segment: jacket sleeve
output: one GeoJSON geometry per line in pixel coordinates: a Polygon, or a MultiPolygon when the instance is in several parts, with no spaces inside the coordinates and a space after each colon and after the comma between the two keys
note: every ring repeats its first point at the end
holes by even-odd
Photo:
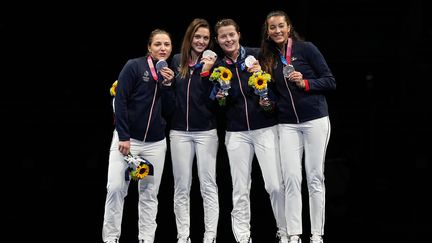
{"type": "Polygon", "coordinates": [[[115,126],[119,136],[119,141],[127,141],[130,139],[128,115],[128,103],[131,96],[133,92],[133,88],[135,87],[136,77],[136,62],[129,60],[125,65],[121,71],[118,78],[118,84],[114,103],[115,109],[115,126]]]}
{"type": "Polygon", "coordinates": [[[309,91],[327,91],[336,89],[336,83],[335,79],[322,54],[319,50],[313,43],[307,42],[307,46],[305,48],[307,49],[305,58],[306,58],[313,69],[316,77],[312,78],[304,77],[304,79],[308,79],[309,91]]]}

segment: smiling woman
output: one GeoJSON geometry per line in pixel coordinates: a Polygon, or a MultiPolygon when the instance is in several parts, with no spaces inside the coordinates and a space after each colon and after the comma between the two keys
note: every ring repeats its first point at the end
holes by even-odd
{"type": "MultiPolygon", "coordinates": [[[[266,107],[275,100],[268,100],[267,104],[260,102],[260,97],[255,95],[249,84],[250,76],[259,72],[261,68],[258,62],[251,62],[251,66],[247,68],[245,62],[248,56],[253,56],[255,60],[259,58],[258,48],[246,47],[240,44],[240,27],[234,20],[229,18],[220,20],[214,26],[217,42],[222,52],[218,59],[217,63],[222,69],[218,78],[222,80],[230,78],[230,90],[219,89],[217,98],[224,101],[225,107],[223,117],[227,125],[225,139],[225,145],[228,156],[232,182],[232,201],[233,207],[231,212],[232,230],[236,241],[240,243],[252,243],[251,223],[252,215],[250,198],[252,165],[256,155],[262,174],[262,178],[266,184],[265,188],[269,196],[277,231],[276,235],[279,242],[287,242],[287,237],[284,208],[284,201],[282,178],[279,157],[279,147],[277,143],[277,120],[276,113],[271,112],[274,106],[266,107]]],[[[269,93],[273,92],[268,88],[269,93]]]]}
{"type": "Polygon", "coordinates": [[[118,242],[122,226],[122,212],[130,181],[128,177],[138,178],[139,197],[138,224],[138,239],[144,243],[152,243],[155,237],[156,227],[156,219],[158,200],[158,195],[165,159],[166,148],[165,127],[166,121],[162,116],[161,95],[170,89],[163,89],[169,83],[159,82],[161,80],[172,80],[173,71],[167,67],[161,68],[157,74],[155,66],[158,61],[168,59],[172,50],[171,38],[168,32],[160,29],[156,29],[151,32],[148,42],[148,52],[146,56],[129,60],[123,68],[118,78],[110,91],[114,94],[115,124],[109,158],[107,190],[102,236],[105,243],[118,242]],[[133,156],[141,156],[152,163],[130,163],[135,160],[133,156]],[[147,175],[154,165],[153,175],[147,175]],[[133,170],[129,171],[132,164],[133,170]]]}
{"type": "Polygon", "coordinates": [[[326,93],[336,89],[336,81],[326,61],[319,50],[312,43],[301,40],[296,32],[290,19],[284,11],[272,11],[266,17],[263,29],[261,50],[261,61],[266,72],[271,73],[275,82],[275,87],[279,95],[278,104],[278,140],[280,148],[280,161],[285,190],[286,220],[290,243],[301,243],[302,225],[302,173],[303,167],[306,174],[308,189],[311,225],[311,243],[323,243],[325,211],[325,199],[324,166],[330,134],[330,123],[326,97],[326,93]],[[285,71],[287,67],[291,69],[291,72],[285,71]]]}
{"type": "Polygon", "coordinates": [[[212,43],[210,25],[205,19],[195,18],[188,25],[184,34],[180,53],[174,55],[171,65],[176,74],[175,79],[174,96],[170,103],[173,109],[169,134],[174,185],[174,211],[177,230],[177,243],[191,243],[191,217],[198,210],[190,210],[191,196],[191,184],[193,180],[193,166],[195,160],[198,170],[198,176],[204,214],[204,235],[198,235],[203,239],[203,243],[215,243],[217,236],[217,230],[219,218],[219,202],[218,187],[216,181],[216,157],[218,149],[218,144],[215,101],[209,98],[213,86],[208,77],[216,58],[212,50],[212,43]]]}
{"type": "MultiPolygon", "coordinates": [[[[324,241],[329,242],[362,242],[364,237],[353,238],[361,228],[378,233],[373,239],[377,242],[400,241],[400,232],[410,232],[407,238],[425,237],[432,227],[426,210],[431,202],[414,193],[427,191],[430,154],[427,143],[422,143],[418,137],[428,139],[431,128],[426,118],[432,111],[423,104],[430,102],[425,79],[432,69],[430,55],[432,51],[431,18],[425,1],[408,1],[401,4],[375,0],[341,1],[292,1],[266,0],[252,7],[251,1],[239,0],[205,9],[197,1],[187,0],[174,2],[142,1],[138,4],[119,2],[98,4],[18,2],[5,5],[0,23],[2,67],[2,94],[0,98],[2,137],[6,145],[3,149],[5,197],[7,226],[5,234],[15,238],[24,231],[29,235],[40,235],[45,243],[81,239],[100,243],[107,189],[109,150],[113,137],[113,100],[108,91],[115,79],[122,86],[119,73],[128,61],[147,54],[149,33],[157,26],[172,33],[172,48],[179,54],[186,28],[194,18],[205,17],[212,26],[222,17],[234,18],[242,28],[240,42],[245,46],[258,47],[260,43],[260,30],[267,14],[276,9],[285,10],[295,25],[295,29],[319,46],[338,81],[338,91],[327,95],[332,126],[325,164],[326,200],[324,241]],[[416,79],[407,79],[396,70],[415,70],[416,79]],[[424,212],[424,217],[414,221],[414,210],[399,210],[414,207],[416,212],[424,212]],[[31,179],[19,179],[18,172],[31,173],[31,179]],[[66,236],[55,234],[65,229],[77,229],[66,236]],[[56,205],[61,205],[61,214],[54,210],[56,205]],[[409,173],[410,165],[417,174],[409,173]],[[414,86],[426,88],[406,88],[414,86]]],[[[232,181],[225,144],[226,120],[219,116],[229,105],[229,99],[239,94],[231,87],[225,108],[216,102],[207,107],[216,108],[218,144],[216,167],[219,202],[219,215],[217,242],[234,243],[231,214],[232,204],[232,181]]],[[[251,234],[254,242],[273,242],[275,234],[274,218],[260,166],[254,157],[251,176],[251,234]]],[[[172,151],[168,148],[158,198],[157,228],[154,242],[177,242],[177,227],[173,204],[174,186],[172,151]]],[[[199,176],[193,176],[190,191],[190,237],[194,243],[201,242],[205,233],[204,210],[199,176]]],[[[120,243],[137,243],[138,183],[131,183],[124,208],[120,243]]],[[[195,116],[198,125],[209,124],[208,113],[193,113],[195,105],[209,105],[192,99],[175,107],[180,115],[168,119],[166,128],[172,129],[168,123],[191,128],[197,125],[190,120],[187,124],[186,115],[204,114],[195,116]]],[[[303,243],[311,235],[308,195],[303,194],[303,243]]],[[[199,31],[195,39],[188,39],[202,49],[205,35],[199,31]]],[[[207,85],[205,73],[201,84],[193,77],[191,85],[207,85]]],[[[191,171],[198,174],[197,159],[195,157],[191,171]]],[[[249,85],[250,96],[260,99],[249,85]]],[[[295,65],[300,59],[292,58],[297,71],[302,71],[295,65]]],[[[308,191],[305,179],[301,190],[308,191]]],[[[149,82],[154,79],[148,68],[149,82]]],[[[186,75],[191,68],[186,61],[186,75]]],[[[147,175],[143,180],[150,180],[155,177],[147,175]]],[[[139,66],[149,65],[145,59],[139,66]]],[[[196,67],[194,75],[201,75],[196,67]]],[[[179,88],[174,81],[171,88],[179,88]]],[[[210,41],[215,41],[214,35],[210,35],[210,41]]]]}

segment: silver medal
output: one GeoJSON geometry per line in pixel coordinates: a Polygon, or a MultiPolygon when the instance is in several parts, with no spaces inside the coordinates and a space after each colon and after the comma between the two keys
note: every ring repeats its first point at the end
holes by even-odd
{"type": "Polygon", "coordinates": [[[250,67],[254,66],[253,65],[256,61],[255,57],[251,55],[250,55],[246,57],[245,62],[246,67],[250,68],[250,67]]]}
{"type": "Polygon", "coordinates": [[[293,65],[289,64],[283,67],[283,71],[284,77],[288,77],[288,75],[292,72],[296,70],[294,68],[293,65]]]}
{"type": "Polygon", "coordinates": [[[155,66],[156,66],[156,69],[158,73],[163,67],[168,67],[168,63],[164,60],[162,59],[158,61],[155,66]]]}
{"type": "Polygon", "coordinates": [[[204,51],[202,55],[203,58],[208,57],[212,57],[217,58],[217,54],[211,50],[208,49],[204,51]]]}

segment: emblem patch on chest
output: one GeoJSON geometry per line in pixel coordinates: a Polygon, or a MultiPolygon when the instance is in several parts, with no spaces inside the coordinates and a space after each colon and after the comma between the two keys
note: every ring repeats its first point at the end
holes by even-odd
{"type": "Polygon", "coordinates": [[[142,77],[142,78],[144,82],[148,82],[150,78],[150,75],[148,71],[145,71],[142,77]]]}

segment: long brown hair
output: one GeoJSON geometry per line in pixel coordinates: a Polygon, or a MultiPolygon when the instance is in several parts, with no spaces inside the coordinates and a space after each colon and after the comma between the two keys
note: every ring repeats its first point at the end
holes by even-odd
{"type": "Polygon", "coordinates": [[[303,39],[299,35],[294,29],[294,27],[288,15],[284,11],[278,10],[274,10],[276,11],[272,11],[267,15],[262,28],[262,35],[260,57],[260,64],[265,72],[269,73],[273,76],[273,69],[279,57],[276,43],[268,37],[268,20],[273,17],[278,16],[276,17],[283,16],[288,26],[290,26],[290,32],[288,33],[288,37],[296,41],[300,41],[303,39]]]}
{"type": "MultiPolygon", "coordinates": [[[[195,18],[189,25],[187,29],[183,38],[181,49],[180,54],[181,52],[180,69],[180,75],[183,79],[187,76],[189,69],[189,63],[188,63],[191,58],[191,53],[192,49],[191,48],[194,35],[196,31],[200,28],[205,28],[209,30],[209,32],[211,32],[211,28],[207,20],[200,18],[195,18]]],[[[211,49],[212,47],[212,38],[210,37],[209,45],[208,45],[207,49],[211,49]]]]}

